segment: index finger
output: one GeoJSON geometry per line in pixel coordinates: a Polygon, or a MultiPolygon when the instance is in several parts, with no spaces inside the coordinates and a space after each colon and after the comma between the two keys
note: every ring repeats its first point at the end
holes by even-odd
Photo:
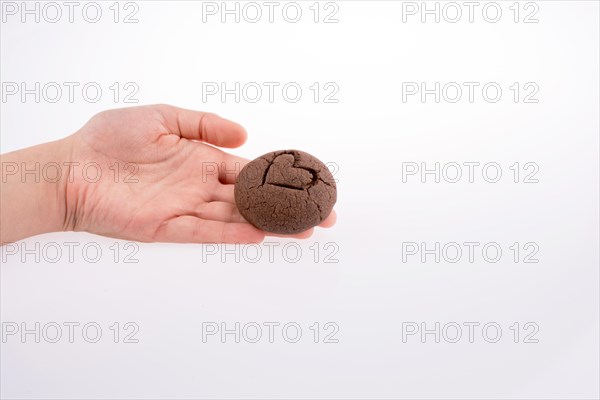
{"type": "Polygon", "coordinates": [[[176,134],[185,139],[201,141],[220,147],[235,148],[240,146],[247,140],[247,134],[245,129],[240,125],[234,122],[221,117],[216,114],[186,109],[168,105],[157,105],[158,109],[164,119],[165,124],[170,133],[176,134]]]}

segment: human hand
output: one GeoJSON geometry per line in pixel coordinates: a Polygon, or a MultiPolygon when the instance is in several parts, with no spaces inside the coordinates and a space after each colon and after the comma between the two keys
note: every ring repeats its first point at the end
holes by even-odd
{"type": "MultiPolygon", "coordinates": [[[[91,179],[81,173],[71,174],[72,178],[67,182],[65,192],[65,229],[88,232],[135,241],[188,242],[198,243],[209,242],[247,243],[262,241],[267,233],[247,223],[239,213],[234,200],[234,185],[237,174],[248,161],[224,152],[210,145],[231,148],[239,147],[246,141],[247,133],[240,125],[213,114],[182,109],[166,105],[155,105],[105,111],[96,115],[76,133],[69,138],[71,161],[80,165],[99,165],[101,176],[96,180],[94,168],[89,168],[91,179]]],[[[334,212],[321,225],[327,227],[335,224],[334,212]]],[[[304,238],[312,235],[312,229],[294,236],[304,238]]]]}

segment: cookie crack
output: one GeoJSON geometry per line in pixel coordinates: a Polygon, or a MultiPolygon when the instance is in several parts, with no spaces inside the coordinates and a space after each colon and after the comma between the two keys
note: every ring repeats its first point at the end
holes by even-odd
{"type": "Polygon", "coordinates": [[[307,190],[308,189],[302,188],[298,188],[291,185],[283,184],[267,184],[269,185],[277,187],[280,187],[294,190],[303,191],[307,190]]]}
{"type": "Polygon", "coordinates": [[[306,171],[310,173],[312,177],[311,181],[303,190],[307,190],[312,187],[318,182],[316,181],[322,180],[320,177],[320,171],[314,169],[309,167],[299,166],[298,164],[299,160],[297,155],[295,152],[291,152],[287,154],[292,154],[294,158],[294,161],[292,165],[295,168],[301,169],[306,171]]]}
{"type": "Polygon", "coordinates": [[[322,182],[324,184],[331,187],[332,185],[321,178],[319,176],[318,180],[322,182]]]}
{"type": "Polygon", "coordinates": [[[319,202],[312,198],[309,194],[308,199],[314,203],[319,211],[319,214],[320,220],[323,220],[323,212],[319,203],[319,202]]]}
{"type": "Polygon", "coordinates": [[[269,171],[273,165],[276,158],[275,156],[273,159],[269,161],[269,164],[266,169],[265,167],[265,172],[263,173],[262,182],[260,186],[264,186],[266,183],[266,179],[269,171]]]}
{"type": "MultiPolygon", "coordinates": [[[[297,165],[298,161],[299,161],[296,153],[287,151],[277,155],[270,160],[263,158],[269,163],[264,172],[262,177],[261,184],[258,186],[261,187],[267,185],[289,189],[301,191],[306,191],[310,188],[314,186],[319,180],[323,181],[322,180],[319,175],[319,171],[314,169],[300,166],[297,165]],[[293,167],[307,171],[311,174],[311,182],[303,188],[299,188],[294,186],[280,183],[268,183],[266,182],[268,174],[273,165],[278,157],[285,154],[291,154],[294,158],[293,167]]],[[[326,184],[328,183],[322,181],[326,184]]]]}

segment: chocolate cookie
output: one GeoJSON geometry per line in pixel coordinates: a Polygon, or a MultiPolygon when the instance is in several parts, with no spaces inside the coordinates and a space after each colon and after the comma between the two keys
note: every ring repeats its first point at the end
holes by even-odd
{"type": "Polygon", "coordinates": [[[299,233],[319,224],[330,214],[336,201],[337,195],[336,185],[329,169],[319,160],[307,153],[296,150],[285,150],[268,153],[248,163],[240,172],[234,190],[236,204],[242,216],[250,223],[258,228],[272,233],[287,234],[299,233]]]}

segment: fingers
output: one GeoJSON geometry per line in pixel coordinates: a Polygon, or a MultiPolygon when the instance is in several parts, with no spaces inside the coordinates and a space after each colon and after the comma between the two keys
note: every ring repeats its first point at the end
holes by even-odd
{"type": "Polygon", "coordinates": [[[240,215],[238,208],[233,204],[228,202],[214,201],[209,203],[202,203],[196,211],[196,216],[200,218],[225,222],[248,222],[240,215]]]}
{"type": "MultiPolygon", "coordinates": [[[[314,228],[311,228],[303,232],[291,235],[285,235],[270,233],[266,233],[267,236],[278,237],[288,238],[305,239],[311,237],[314,232],[314,228]]],[[[330,215],[318,226],[324,228],[330,228],[335,224],[337,216],[333,209],[330,215]]]]}
{"type": "Polygon", "coordinates": [[[167,105],[159,105],[159,111],[164,118],[166,127],[170,132],[186,139],[202,141],[208,143],[221,147],[233,148],[241,146],[247,140],[247,134],[244,128],[240,125],[234,122],[220,117],[216,114],[190,110],[167,105]]]}
{"type": "Polygon", "coordinates": [[[265,236],[263,232],[259,230],[247,223],[224,222],[220,221],[206,220],[192,216],[180,216],[167,221],[161,228],[157,234],[157,241],[180,243],[259,243],[263,241],[265,236]]]}
{"type": "Polygon", "coordinates": [[[230,184],[222,185],[224,184],[217,184],[211,192],[209,200],[211,202],[227,202],[235,205],[234,189],[234,185],[230,184]]]}
{"type": "Polygon", "coordinates": [[[266,232],[267,237],[268,236],[275,237],[287,238],[304,239],[311,237],[314,232],[314,228],[311,228],[307,230],[296,234],[288,235],[282,234],[278,234],[266,232]]]}
{"type": "MultiPolygon", "coordinates": [[[[246,220],[241,215],[235,204],[234,185],[218,185],[216,185],[210,196],[209,203],[202,206],[204,214],[198,214],[198,216],[209,218],[213,215],[219,215],[218,221],[242,222],[246,220]]],[[[331,213],[318,226],[322,228],[330,228],[335,224],[337,217],[335,210],[331,210],[331,213]]],[[[289,235],[276,235],[269,232],[269,236],[289,237],[289,235]]],[[[303,233],[291,236],[298,238],[304,238],[303,233]]],[[[309,237],[312,233],[312,230],[309,230],[310,233],[305,237],[309,237]]]]}
{"type": "MultiPolygon", "coordinates": [[[[166,222],[157,235],[156,239],[160,241],[180,243],[261,243],[266,236],[300,239],[310,238],[314,232],[314,227],[300,233],[291,235],[282,235],[265,232],[256,228],[244,220],[233,203],[217,202],[206,203],[197,210],[197,216],[179,216],[166,222]]],[[[330,227],[335,223],[336,214],[333,210],[330,216],[319,226],[330,227]]]]}
{"type": "MultiPolygon", "coordinates": [[[[311,237],[314,232],[314,228],[311,228],[303,232],[291,235],[285,235],[269,233],[266,233],[267,236],[278,237],[288,238],[305,239],[311,237]]],[[[319,226],[323,228],[330,228],[335,224],[337,216],[333,209],[330,214],[319,226]]]]}

